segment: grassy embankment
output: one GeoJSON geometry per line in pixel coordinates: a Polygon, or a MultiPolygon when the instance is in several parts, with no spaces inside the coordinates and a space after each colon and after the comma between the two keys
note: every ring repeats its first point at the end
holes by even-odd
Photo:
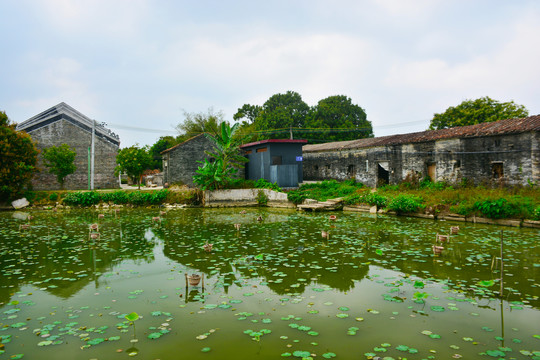
{"type": "Polygon", "coordinates": [[[443,183],[434,183],[425,180],[416,184],[406,183],[383,186],[374,191],[358,183],[347,181],[340,183],[333,181],[325,181],[321,183],[304,185],[299,189],[288,193],[289,200],[300,203],[307,198],[323,201],[331,198],[344,197],[346,205],[377,205],[377,207],[402,213],[415,212],[424,212],[432,214],[453,213],[469,217],[474,215],[494,219],[505,219],[510,218],[540,220],[540,188],[536,186],[505,188],[493,188],[478,186],[473,187],[469,186],[456,187],[443,183]]]}

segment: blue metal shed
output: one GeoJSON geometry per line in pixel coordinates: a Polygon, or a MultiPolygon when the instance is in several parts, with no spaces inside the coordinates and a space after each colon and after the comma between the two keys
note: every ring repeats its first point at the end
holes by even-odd
{"type": "Polygon", "coordinates": [[[272,183],[276,183],[281,187],[297,187],[299,183],[303,181],[302,154],[302,146],[307,143],[307,140],[288,139],[269,139],[242,145],[241,147],[244,151],[244,156],[249,159],[245,169],[246,179],[253,180],[257,180],[262,178],[272,183]]]}

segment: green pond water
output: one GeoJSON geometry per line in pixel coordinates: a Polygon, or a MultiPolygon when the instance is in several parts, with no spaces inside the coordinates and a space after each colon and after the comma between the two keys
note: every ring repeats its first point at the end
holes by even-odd
{"type": "Polygon", "coordinates": [[[329,220],[330,213],[304,213],[287,210],[251,208],[242,209],[176,209],[163,214],[161,222],[153,221],[159,210],[103,210],[103,220],[95,210],[33,211],[29,229],[20,229],[25,213],[0,212],[0,359],[124,359],[132,356],[144,359],[247,359],[309,358],[364,359],[376,356],[389,359],[491,359],[540,359],[540,234],[539,230],[338,212],[336,221],[329,220]],[[436,234],[447,234],[452,225],[460,225],[460,232],[452,237],[440,256],[432,253],[436,234]],[[501,229],[504,237],[504,297],[500,300],[500,264],[499,260],[501,229]],[[204,276],[198,286],[187,286],[186,273],[204,276]],[[89,225],[99,221],[100,239],[89,239],[89,225]],[[132,324],[124,317],[134,311],[141,317],[132,324]],[[206,240],[214,246],[209,254],[202,249],[206,240]],[[329,239],[322,238],[321,231],[329,231],[329,239]]]}

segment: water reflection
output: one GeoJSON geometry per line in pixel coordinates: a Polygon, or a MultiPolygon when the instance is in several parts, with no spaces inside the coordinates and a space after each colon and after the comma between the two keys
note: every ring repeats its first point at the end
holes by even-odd
{"type": "MultiPolygon", "coordinates": [[[[442,233],[451,226],[447,223],[413,219],[344,214],[331,224],[326,214],[312,214],[283,210],[250,209],[245,211],[214,209],[183,209],[166,213],[158,224],[152,220],[155,210],[106,211],[104,219],[99,219],[96,211],[35,212],[31,228],[23,232],[18,226],[28,221],[28,215],[0,214],[0,264],[0,302],[6,303],[23,285],[31,284],[63,299],[70,298],[91,283],[97,288],[108,284],[104,274],[127,260],[139,264],[155,262],[154,251],[157,245],[163,246],[163,254],[173,262],[216,280],[216,284],[227,294],[231,286],[241,287],[245,279],[261,279],[275,294],[303,294],[308,287],[328,287],[346,293],[368,275],[370,264],[424,278],[428,281],[444,281],[447,286],[462,291],[470,296],[489,299],[497,294],[496,289],[478,287],[480,280],[499,280],[498,269],[491,266],[497,251],[499,227],[463,224],[459,234],[451,237],[441,256],[433,256],[431,249],[436,233],[442,233]],[[88,225],[98,221],[101,235],[98,241],[88,241],[88,225]],[[206,240],[214,245],[210,254],[202,249],[206,240]],[[330,232],[328,238],[321,237],[321,230],[330,232]],[[241,224],[238,230],[233,224],[241,224]]],[[[527,229],[505,229],[505,281],[509,301],[519,301],[539,308],[539,231],[527,229]]],[[[186,289],[184,301],[200,300],[204,290],[186,289]]]]}

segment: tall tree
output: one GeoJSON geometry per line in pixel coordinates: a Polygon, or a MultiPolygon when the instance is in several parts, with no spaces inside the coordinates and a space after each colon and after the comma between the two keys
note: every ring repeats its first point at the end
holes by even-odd
{"type": "Polygon", "coordinates": [[[429,128],[431,130],[478,124],[480,123],[489,122],[506,119],[527,117],[529,113],[525,106],[516,104],[512,101],[508,102],[500,102],[486,96],[473,100],[466,100],[454,107],[450,107],[443,113],[436,113],[431,121],[429,128]]]}
{"type": "Polygon", "coordinates": [[[45,166],[49,167],[49,172],[56,175],[58,183],[59,183],[62,189],[64,189],[65,178],[69,175],[74,173],[77,168],[74,162],[76,155],[76,151],[72,149],[66,144],[62,144],[59,146],[52,146],[43,150],[43,157],[45,166]]]}
{"type": "Polygon", "coordinates": [[[118,153],[116,160],[117,166],[115,170],[116,174],[124,172],[132,179],[137,181],[138,187],[140,190],[141,177],[144,171],[150,168],[152,164],[152,158],[147,149],[145,148],[140,148],[136,145],[130,147],[121,149],[118,153]]]}
{"type": "Polygon", "coordinates": [[[306,115],[309,113],[309,106],[304,102],[299,94],[293,91],[288,91],[284,94],[276,94],[272,96],[263,104],[262,108],[255,121],[257,131],[263,131],[261,138],[267,139],[270,138],[289,138],[289,128],[305,128],[306,115]]]}
{"type": "Polygon", "coordinates": [[[255,105],[245,104],[240,108],[238,109],[237,113],[232,116],[234,120],[247,119],[247,123],[252,124],[256,121],[255,120],[259,115],[262,109],[261,106],[255,105]]]}
{"type": "Polygon", "coordinates": [[[38,151],[30,136],[26,132],[16,131],[16,124],[11,123],[5,112],[0,111],[0,201],[7,201],[20,196],[27,185],[30,184],[32,177],[37,170],[36,165],[37,161],[38,151]]]}
{"type": "Polygon", "coordinates": [[[178,139],[180,143],[192,137],[202,133],[209,133],[215,135],[219,134],[221,122],[224,122],[224,113],[221,111],[215,112],[211,106],[206,112],[192,113],[184,112],[184,121],[176,126],[176,128],[180,135],[178,139]]]}
{"type": "Polygon", "coordinates": [[[163,165],[161,152],[174,146],[178,143],[177,139],[172,136],[162,136],[150,147],[149,152],[153,160],[151,167],[153,169],[159,169],[161,172],[163,169],[163,165]]]}
{"type": "Polygon", "coordinates": [[[303,138],[307,139],[311,143],[348,140],[352,140],[360,138],[373,137],[373,131],[371,122],[367,120],[367,116],[364,110],[359,106],[353,103],[349,97],[342,95],[337,95],[328,97],[319,101],[311,110],[305,127],[311,129],[325,129],[321,131],[315,131],[307,133],[303,138]]]}

